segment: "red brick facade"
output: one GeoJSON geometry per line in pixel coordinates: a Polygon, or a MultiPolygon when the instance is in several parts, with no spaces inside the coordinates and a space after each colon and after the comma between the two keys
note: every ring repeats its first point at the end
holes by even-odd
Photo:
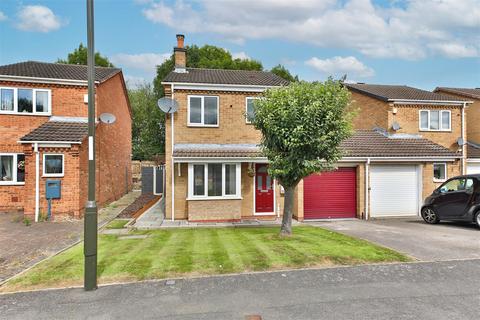
{"type": "MultiPolygon", "coordinates": [[[[113,124],[98,123],[96,135],[97,175],[97,200],[100,206],[119,198],[132,188],[131,169],[131,112],[122,73],[118,73],[108,80],[97,85],[96,98],[96,115],[106,112],[114,114],[118,120],[113,124]]],[[[21,137],[48,121],[50,116],[15,114],[4,114],[0,113],[0,153],[25,153],[25,184],[12,186],[0,185],[0,212],[15,210],[24,210],[25,215],[33,216],[35,212],[35,186],[36,182],[35,165],[36,154],[33,149],[33,144],[23,144],[18,143],[21,137]]],[[[48,178],[42,176],[43,160],[43,153],[60,153],[64,155],[64,176],[50,179],[61,180],[61,199],[52,201],[52,211],[54,216],[69,216],[77,218],[82,216],[86,200],[88,153],[88,147],[85,139],[81,144],[64,145],[59,147],[39,147],[40,173],[40,213],[47,213],[47,201],[45,197],[45,183],[48,178]]],[[[87,92],[87,86],[30,83],[20,82],[0,82],[0,87],[29,88],[41,88],[51,90],[51,116],[74,117],[87,117],[88,111],[87,105],[84,101],[84,96],[87,92]]]]}

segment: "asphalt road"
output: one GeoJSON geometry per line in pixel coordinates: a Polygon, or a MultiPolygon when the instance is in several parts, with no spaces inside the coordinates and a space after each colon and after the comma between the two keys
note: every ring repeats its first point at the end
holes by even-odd
{"type": "Polygon", "coordinates": [[[178,280],[173,285],[164,281],[105,286],[94,292],[85,292],[81,289],[67,289],[0,295],[0,319],[199,319],[244,319],[250,315],[260,315],[264,319],[433,319],[464,319],[479,319],[480,291],[480,260],[442,262],[362,266],[325,269],[250,274],[178,280]]]}

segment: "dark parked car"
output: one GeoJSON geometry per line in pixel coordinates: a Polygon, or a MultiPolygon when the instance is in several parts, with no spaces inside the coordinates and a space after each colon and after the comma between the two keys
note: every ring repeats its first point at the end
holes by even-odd
{"type": "Polygon", "coordinates": [[[455,177],[448,180],[433,192],[430,196],[426,198],[420,214],[426,223],[435,224],[441,220],[475,222],[480,228],[480,174],[475,175],[468,175],[455,177]]]}

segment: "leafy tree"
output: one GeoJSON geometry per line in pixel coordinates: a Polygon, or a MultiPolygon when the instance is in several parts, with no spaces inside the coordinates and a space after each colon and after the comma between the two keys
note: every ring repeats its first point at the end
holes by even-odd
{"type": "Polygon", "coordinates": [[[271,89],[266,91],[263,99],[255,100],[253,124],[263,135],[261,143],[262,151],[269,161],[269,174],[278,180],[285,190],[283,218],[280,235],[291,235],[292,212],[295,188],[302,179],[316,172],[331,170],[342,156],[339,144],[350,135],[352,130],[351,121],[352,113],[347,111],[350,97],[348,90],[340,82],[330,79],[323,83],[297,82],[285,87],[271,89]]]}
{"type": "MultiPolygon", "coordinates": [[[[241,70],[264,70],[261,62],[249,59],[233,59],[231,53],[226,50],[225,49],[210,45],[205,45],[201,47],[194,45],[190,46],[186,46],[187,67],[194,68],[228,69],[241,70]]],[[[154,81],[154,87],[158,97],[162,97],[164,93],[163,87],[161,83],[168,73],[174,70],[174,56],[172,56],[157,67],[157,75],[154,81]]]]}
{"type": "Polygon", "coordinates": [[[164,153],[164,115],[157,106],[157,97],[151,84],[145,83],[137,88],[129,90],[128,92],[133,114],[132,133],[132,138],[133,160],[151,160],[156,156],[164,153]]]}
{"type": "MultiPolygon", "coordinates": [[[[62,59],[58,59],[56,63],[74,64],[87,65],[87,47],[80,43],[79,47],[72,52],[68,54],[68,58],[66,60],[62,59]]],[[[103,56],[97,51],[95,54],[95,65],[105,67],[114,67],[107,57],[103,56]]]]}
{"type": "Polygon", "coordinates": [[[270,71],[275,74],[281,77],[286,80],[290,81],[291,82],[297,82],[300,80],[299,79],[297,75],[293,76],[288,69],[286,69],[283,65],[279,64],[277,66],[273,67],[270,71]]]}

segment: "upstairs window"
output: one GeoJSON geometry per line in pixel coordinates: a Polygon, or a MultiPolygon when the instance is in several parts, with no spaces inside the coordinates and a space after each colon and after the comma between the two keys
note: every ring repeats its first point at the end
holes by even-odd
{"type": "Polygon", "coordinates": [[[451,131],[451,111],[447,110],[420,110],[420,130],[425,131],[451,131]]]}
{"type": "Polygon", "coordinates": [[[188,96],[188,126],[194,126],[217,127],[219,123],[219,98],[216,96],[188,96]]]}
{"type": "Polygon", "coordinates": [[[51,91],[46,89],[15,88],[0,87],[0,113],[6,113],[13,114],[17,113],[24,114],[36,114],[41,115],[43,114],[48,115],[51,110],[51,91]]]}
{"type": "Polygon", "coordinates": [[[14,89],[5,88],[1,88],[3,89],[0,89],[0,111],[9,111],[13,112],[14,110],[14,89]]]}
{"type": "Polygon", "coordinates": [[[251,122],[254,118],[254,101],[258,98],[251,97],[247,97],[246,100],[246,123],[248,124],[252,123],[251,122]]]}

